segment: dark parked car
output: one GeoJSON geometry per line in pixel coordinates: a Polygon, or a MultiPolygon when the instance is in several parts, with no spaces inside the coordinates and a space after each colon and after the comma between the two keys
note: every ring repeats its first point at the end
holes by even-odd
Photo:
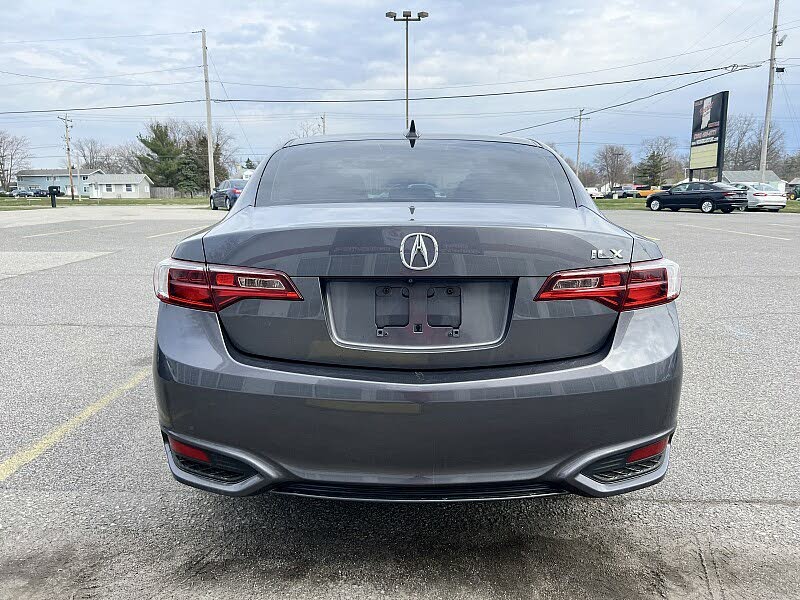
{"type": "Polygon", "coordinates": [[[48,191],[45,189],[37,189],[33,191],[33,195],[36,197],[48,197],[48,191]]]}
{"type": "Polygon", "coordinates": [[[245,179],[232,179],[221,182],[210,196],[210,209],[215,210],[222,206],[229,210],[231,209],[242,192],[247,182],[245,179]]]}
{"type": "Polygon", "coordinates": [[[691,182],[674,185],[668,190],[650,195],[646,200],[646,204],[651,210],[656,211],[667,208],[675,212],[683,208],[698,209],[705,213],[711,213],[718,209],[725,213],[729,213],[736,209],[744,209],[747,205],[747,193],[725,183],[691,182]]]}
{"type": "Polygon", "coordinates": [[[369,500],[440,501],[541,496],[571,492],[594,496],[618,495],[659,482],[667,472],[683,374],[676,299],[680,290],[679,266],[663,257],[656,243],[608,222],[563,159],[535,141],[503,137],[426,136],[410,141],[399,135],[294,139],[258,168],[228,218],[184,240],[155,269],[154,286],[159,305],[154,356],[155,393],[168,466],[178,481],[206,490],[235,496],[264,492],[369,500]]]}
{"type": "Polygon", "coordinates": [[[31,197],[35,195],[30,191],[25,189],[16,189],[11,193],[12,197],[31,197]]]}

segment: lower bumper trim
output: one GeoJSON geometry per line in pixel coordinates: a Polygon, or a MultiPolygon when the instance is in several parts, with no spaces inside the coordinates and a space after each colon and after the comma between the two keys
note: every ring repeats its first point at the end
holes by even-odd
{"type": "Polygon", "coordinates": [[[460,485],[438,486],[388,486],[355,484],[349,485],[324,483],[286,482],[269,490],[275,493],[322,498],[329,498],[362,501],[413,502],[453,502],[516,499],[556,495],[568,493],[565,489],[547,482],[528,482],[508,484],[460,485]]]}

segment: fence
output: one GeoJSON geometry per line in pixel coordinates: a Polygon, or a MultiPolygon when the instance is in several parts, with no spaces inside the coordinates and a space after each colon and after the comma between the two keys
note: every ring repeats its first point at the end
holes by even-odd
{"type": "Polygon", "coordinates": [[[203,191],[197,191],[193,193],[183,192],[172,187],[160,187],[150,186],[151,193],[150,194],[151,198],[161,198],[165,199],[184,198],[207,198],[208,194],[203,191]]]}

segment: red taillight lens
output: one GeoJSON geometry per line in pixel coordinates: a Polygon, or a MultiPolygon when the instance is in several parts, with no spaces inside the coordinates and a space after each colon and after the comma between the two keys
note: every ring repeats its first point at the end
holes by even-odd
{"type": "Polygon", "coordinates": [[[753,195],[756,196],[763,197],[768,195],[767,193],[761,192],[754,192],[753,195]]]}
{"type": "Polygon", "coordinates": [[[627,457],[626,462],[630,463],[649,458],[662,454],[667,446],[668,440],[666,437],[650,444],[633,450],[627,457]]]}
{"type": "Polygon", "coordinates": [[[534,300],[565,300],[588,299],[597,301],[615,310],[620,311],[664,304],[677,298],[680,292],[681,282],[679,267],[675,262],[664,259],[626,265],[584,270],[557,272],[550,276],[545,282],[534,300]]]}
{"type": "Polygon", "coordinates": [[[289,300],[303,300],[301,296],[288,276],[281,272],[251,269],[234,269],[225,266],[209,265],[208,269],[211,285],[211,291],[218,310],[241,299],[246,298],[289,300]]]}
{"type": "Polygon", "coordinates": [[[174,453],[184,457],[196,460],[201,462],[210,463],[210,459],[208,454],[204,450],[179,441],[170,437],[168,437],[170,448],[174,453]]]}
{"type": "Polygon", "coordinates": [[[241,189],[233,188],[232,191],[235,194],[241,194],[242,190],[241,189]]]}
{"type": "Polygon", "coordinates": [[[545,283],[535,299],[537,300],[592,299],[619,311],[627,291],[627,281],[629,270],[627,265],[623,267],[612,267],[593,269],[561,272],[551,275],[545,283]]]}
{"type": "Polygon", "coordinates": [[[197,263],[172,259],[168,259],[157,265],[154,276],[154,285],[156,296],[166,303],[204,310],[219,310],[239,300],[249,298],[263,299],[302,300],[302,297],[289,277],[282,272],[197,263]]]}

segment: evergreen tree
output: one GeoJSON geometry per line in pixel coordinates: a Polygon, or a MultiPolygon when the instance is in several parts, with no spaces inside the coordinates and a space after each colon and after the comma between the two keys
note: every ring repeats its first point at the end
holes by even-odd
{"type": "Polygon", "coordinates": [[[248,157],[244,165],[244,168],[247,169],[251,170],[256,168],[256,164],[248,157]]]}
{"type": "Polygon", "coordinates": [[[181,154],[181,146],[179,138],[168,123],[149,123],[146,134],[139,134],[136,139],[149,151],[138,155],[136,157],[143,172],[153,180],[155,186],[177,187],[179,158],[181,154]]]}

